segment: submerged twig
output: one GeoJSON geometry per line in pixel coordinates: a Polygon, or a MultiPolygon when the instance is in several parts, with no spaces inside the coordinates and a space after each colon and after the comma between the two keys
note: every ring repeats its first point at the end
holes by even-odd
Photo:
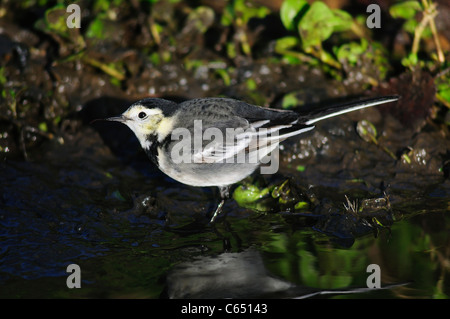
{"type": "Polygon", "coordinates": [[[347,203],[343,203],[344,207],[345,208],[347,212],[357,213],[358,211],[358,203],[355,201],[351,202],[347,196],[348,195],[344,195],[346,199],[347,203]]]}

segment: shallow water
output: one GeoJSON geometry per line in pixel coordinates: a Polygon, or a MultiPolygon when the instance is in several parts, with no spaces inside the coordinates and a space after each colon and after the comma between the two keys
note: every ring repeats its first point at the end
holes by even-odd
{"type": "MultiPolygon", "coordinates": [[[[340,151],[328,145],[312,159],[302,160],[307,168],[302,172],[292,169],[298,162],[285,159],[292,152],[296,153],[303,142],[294,141],[283,150],[282,168],[278,174],[264,178],[267,184],[278,184],[290,178],[290,188],[314,201],[313,210],[295,212],[272,203],[268,212],[257,212],[240,206],[232,199],[224,206],[228,214],[212,226],[207,224],[208,217],[216,202],[215,191],[184,186],[166,177],[153,167],[130,135],[130,147],[124,150],[111,144],[110,138],[125,133],[100,124],[100,128],[84,125],[76,135],[64,137],[64,145],[50,140],[39,152],[30,154],[31,161],[7,159],[0,164],[2,193],[0,216],[0,298],[36,297],[117,298],[251,297],[317,297],[320,291],[332,291],[326,297],[379,297],[398,298],[421,297],[448,297],[450,288],[448,263],[450,254],[449,183],[441,174],[411,169],[382,156],[377,165],[384,166],[383,170],[372,167],[363,159],[343,167],[333,159],[340,151]],[[389,198],[390,209],[376,209],[367,213],[352,213],[344,208],[346,194],[353,203],[372,205],[384,197],[380,180],[390,184],[383,188],[389,198]],[[367,267],[372,263],[380,266],[382,287],[394,287],[375,291],[367,289],[367,267]],[[81,268],[81,289],[68,289],[66,267],[75,263],[81,268]]],[[[333,139],[339,146],[341,141],[323,127],[311,139],[333,139]]],[[[355,136],[347,145],[358,148],[363,142],[355,136]]],[[[364,156],[370,157],[378,149],[369,147],[364,156]]]]}

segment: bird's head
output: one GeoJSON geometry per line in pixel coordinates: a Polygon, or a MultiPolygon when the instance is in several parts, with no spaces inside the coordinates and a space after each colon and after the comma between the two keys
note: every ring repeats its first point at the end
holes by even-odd
{"type": "Polygon", "coordinates": [[[173,114],[178,104],[167,100],[154,98],[141,100],[133,104],[123,113],[120,116],[107,118],[106,120],[119,122],[127,125],[134,133],[138,139],[143,149],[147,149],[150,148],[152,142],[155,138],[159,141],[162,141],[172,130],[174,123],[173,114]]]}

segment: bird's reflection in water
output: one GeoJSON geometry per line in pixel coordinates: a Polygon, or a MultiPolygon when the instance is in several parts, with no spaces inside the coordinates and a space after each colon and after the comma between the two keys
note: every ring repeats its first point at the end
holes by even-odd
{"type": "MultiPolygon", "coordinates": [[[[193,261],[181,263],[174,267],[167,277],[167,284],[164,297],[176,299],[191,298],[201,299],[244,298],[305,298],[330,296],[344,294],[363,293],[369,293],[375,290],[368,287],[356,288],[347,288],[336,290],[323,290],[297,285],[272,275],[265,267],[261,253],[255,249],[250,249],[237,253],[223,253],[216,257],[200,257],[193,261]]],[[[376,290],[387,290],[404,284],[386,286],[376,290]]]]}

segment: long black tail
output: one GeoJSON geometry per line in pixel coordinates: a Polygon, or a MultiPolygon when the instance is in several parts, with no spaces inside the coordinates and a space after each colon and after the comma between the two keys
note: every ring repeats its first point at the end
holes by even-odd
{"type": "Polygon", "coordinates": [[[314,111],[306,115],[302,115],[301,119],[298,123],[309,125],[313,124],[322,120],[357,110],[386,103],[392,102],[397,100],[401,97],[397,95],[393,95],[391,96],[386,96],[357,101],[335,106],[325,109],[314,111]]]}

